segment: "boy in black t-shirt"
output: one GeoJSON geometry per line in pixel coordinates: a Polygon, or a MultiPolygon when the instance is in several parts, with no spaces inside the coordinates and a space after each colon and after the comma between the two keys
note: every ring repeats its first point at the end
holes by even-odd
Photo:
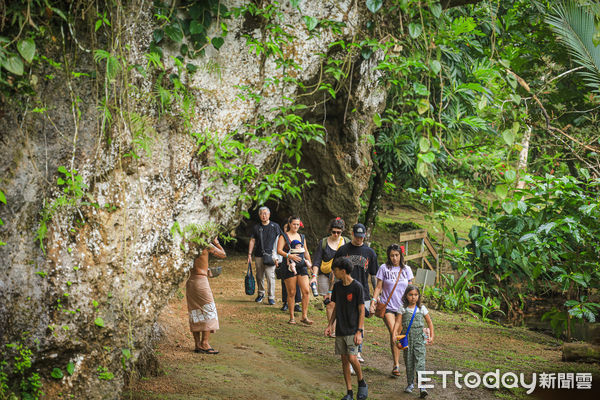
{"type": "MultiPolygon", "coordinates": [[[[353,268],[351,275],[356,280],[362,284],[363,288],[363,296],[365,304],[366,316],[368,316],[368,311],[370,307],[369,274],[372,278],[377,274],[378,268],[378,263],[377,256],[374,250],[366,245],[364,241],[366,233],[366,227],[362,224],[358,223],[353,226],[352,237],[352,241],[340,247],[335,254],[334,259],[345,258],[351,261],[353,268]]],[[[362,344],[359,348],[358,358],[359,362],[364,362],[362,355],[362,344]]]]}
{"type": "Polygon", "coordinates": [[[334,309],[325,332],[325,336],[332,336],[332,332],[336,331],[335,344],[335,352],[341,356],[344,377],[347,389],[347,395],[341,400],[353,400],[350,366],[351,364],[356,372],[358,383],[358,390],[357,399],[366,399],[368,395],[368,387],[363,377],[361,366],[357,358],[358,346],[362,344],[365,314],[365,309],[362,285],[356,280],[352,278],[351,274],[353,267],[352,262],[347,258],[338,258],[333,263],[332,268],[334,275],[339,281],[334,284],[331,301],[334,305],[334,309]],[[334,321],[337,325],[334,331],[334,321]]]}

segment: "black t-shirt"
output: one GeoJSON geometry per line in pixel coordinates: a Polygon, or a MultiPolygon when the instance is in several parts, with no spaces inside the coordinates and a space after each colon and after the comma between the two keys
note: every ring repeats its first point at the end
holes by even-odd
{"type": "MultiPolygon", "coordinates": [[[[313,266],[319,267],[318,274],[320,275],[324,275],[320,269],[322,262],[327,262],[334,258],[335,254],[336,254],[336,250],[331,248],[327,243],[327,237],[320,240],[314,252],[313,257],[313,266]],[[325,250],[323,250],[323,242],[325,242],[325,250]]],[[[342,246],[350,240],[345,237],[342,237],[342,246]]],[[[335,244],[336,249],[339,243],[339,238],[337,243],[335,244]]]]}
{"type": "Polygon", "coordinates": [[[358,331],[359,315],[359,305],[364,304],[363,293],[364,291],[362,286],[357,280],[353,280],[348,286],[344,286],[342,281],[338,281],[334,285],[332,293],[332,300],[335,304],[336,314],[336,336],[344,336],[353,335],[358,331]]]}
{"type": "Polygon", "coordinates": [[[362,284],[364,291],[364,300],[366,301],[370,300],[369,281],[368,275],[376,275],[378,268],[378,263],[377,256],[374,250],[364,244],[358,247],[354,245],[350,242],[341,247],[335,254],[335,258],[342,257],[348,257],[352,263],[354,267],[352,271],[351,276],[362,284]]]}
{"type": "Polygon", "coordinates": [[[273,247],[276,246],[275,241],[278,235],[282,235],[282,231],[279,225],[271,221],[266,225],[262,225],[262,223],[256,224],[253,228],[253,232],[251,238],[256,239],[254,248],[253,253],[255,257],[262,257],[263,253],[262,254],[263,248],[266,253],[270,254],[273,250],[273,247]],[[260,231],[262,228],[262,237],[264,241],[261,246],[261,236],[260,231]]]}

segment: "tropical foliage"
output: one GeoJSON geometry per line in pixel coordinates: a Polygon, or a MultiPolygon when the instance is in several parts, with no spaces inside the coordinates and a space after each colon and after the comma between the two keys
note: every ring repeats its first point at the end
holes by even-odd
{"type": "Polygon", "coordinates": [[[519,322],[528,299],[537,296],[565,296],[564,308],[551,315],[555,327],[567,325],[569,316],[593,321],[598,314],[599,258],[600,233],[597,229],[598,180],[600,176],[599,91],[600,86],[599,5],[589,1],[508,1],[442,10],[436,2],[414,2],[392,1],[376,11],[373,18],[399,18],[387,32],[389,41],[379,47],[384,56],[378,67],[383,73],[382,81],[388,89],[387,109],[374,119],[373,158],[374,166],[365,221],[369,228],[375,224],[379,202],[387,185],[418,194],[414,199],[428,206],[444,233],[438,244],[444,249],[447,238],[456,249],[447,255],[458,274],[441,277],[440,287],[429,291],[441,308],[486,313],[502,308],[510,320],[519,322]],[[463,203],[471,204],[481,214],[480,223],[471,229],[466,247],[462,248],[459,237],[445,227],[445,220],[464,213],[463,203]],[[474,194],[471,200],[459,192],[474,194]],[[438,202],[444,195],[450,202],[438,202]]]}

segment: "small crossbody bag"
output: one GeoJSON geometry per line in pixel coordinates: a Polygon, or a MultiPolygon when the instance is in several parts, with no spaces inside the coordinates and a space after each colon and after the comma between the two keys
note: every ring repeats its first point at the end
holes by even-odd
{"type": "Polygon", "coordinates": [[[401,268],[398,275],[395,283],[390,293],[386,302],[385,303],[381,302],[378,299],[376,306],[375,312],[375,316],[380,318],[384,318],[387,307],[388,304],[397,285],[403,269],[401,268]]]}

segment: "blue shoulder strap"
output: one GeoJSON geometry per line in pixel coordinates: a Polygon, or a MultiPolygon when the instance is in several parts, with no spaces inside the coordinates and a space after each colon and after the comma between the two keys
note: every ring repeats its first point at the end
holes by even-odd
{"type": "Polygon", "coordinates": [[[416,304],[410,321],[407,329],[406,333],[407,337],[410,330],[412,325],[417,309],[417,307],[416,304]]]}

